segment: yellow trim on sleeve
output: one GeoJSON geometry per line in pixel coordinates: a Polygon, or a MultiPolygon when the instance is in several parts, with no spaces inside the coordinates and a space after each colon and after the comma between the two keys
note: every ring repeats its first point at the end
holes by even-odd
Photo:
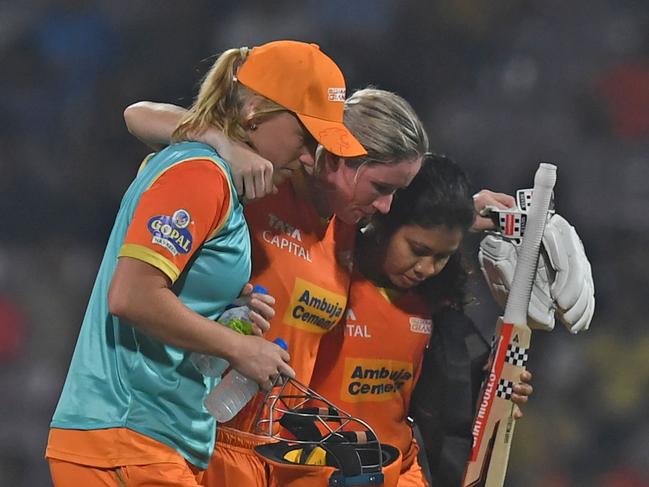
{"type": "Polygon", "coordinates": [[[142,172],[149,161],[155,154],[156,153],[150,153],[143,159],[139,167],[138,168],[137,174],[139,175],[142,172]]]}
{"type": "Polygon", "coordinates": [[[176,281],[180,275],[180,271],[174,263],[165,257],[146,247],[138,244],[123,244],[118,255],[121,256],[134,258],[147,263],[153,266],[161,271],[170,278],[172,283],[176,281]]]}

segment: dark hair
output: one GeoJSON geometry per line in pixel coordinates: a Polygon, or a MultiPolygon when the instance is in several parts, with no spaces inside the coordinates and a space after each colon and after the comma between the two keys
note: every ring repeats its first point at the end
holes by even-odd
{"type": "MultiPolygon", "coordinates": [[[[472,225],[474,218],[474,210],[469,181],[463,170],[451,159],[443,155],[429,154],[424,160],[420,170],[410,185],[396,192],[390,211],[386,214],[378,214],[374,216],[371,223],[361,239],[359,248],[367,248],[367,244],[374,245],[380,242],[387,242],[400,227],[407,225],[416,225],[426,228],[432,228],[444,226],[450,229],[460,229],[464,232],[472,225]]],[[[468,273],[463,264],[460,252],[451,257],[442,272],[419,285],[416,289],[428,299],[435,310],[447,305],[461,310],[466,302],[465,286],[468,278],[468,273]]]]}

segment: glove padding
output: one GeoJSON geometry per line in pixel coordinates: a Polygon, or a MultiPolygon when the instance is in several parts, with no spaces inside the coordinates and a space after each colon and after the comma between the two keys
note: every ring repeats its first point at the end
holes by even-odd
{"type": "MultiPolygon", "coordinates": [[[[572,334],[588,329],[594,313],[594,288],[591,267],[580,239],[574,228],[560,215],[554,214],[546,225],[542,243],[541,253],[533,286],[528,314],[528,323],[531,328],[549,330],[554,329],[555,314],[572,334]]],[[[490,234],[481,241],[478,257],[481,268],[494,298],[500,306],[504,307],[512,283],[520,246],[495,234],[490,234]]]]}

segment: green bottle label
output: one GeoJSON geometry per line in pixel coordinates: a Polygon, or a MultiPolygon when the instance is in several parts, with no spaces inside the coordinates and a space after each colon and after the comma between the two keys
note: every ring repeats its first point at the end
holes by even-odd
{"type": "Polygon", "coordinates": [[[233,318],[228,321],[227,325],[232,329],[237,332],[244,335],[252,335],[252,324],[240,318],[233,318]]]}

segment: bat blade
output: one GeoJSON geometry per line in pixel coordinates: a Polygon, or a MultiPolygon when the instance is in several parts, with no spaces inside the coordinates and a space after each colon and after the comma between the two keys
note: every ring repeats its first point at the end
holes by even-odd
{"type": "Polygon", "coordinates": [[[526,365],[530,343],[531,331],[526,322],[531,291],[553,188],[556,181],[556,166],[542,162],[536,173],[533,194],[522,244],[503,318],[497,321],[495,339],[490,360],[489,374],[483,384],[473,425],[473,448],[464,473],[463,487],[476,486],[503,487],[515,424],[511,399],[513,389],[526,365]]]}
{"type": "Polygon", "coordinates": [[[472,452],[465,471],[464,486],[501,486],[506,472],[515,423],[513,416],[512,388],[519,380],[521,372],[525,369],[528,354],[531,332],[527,325],[516,325],[505,323],[500,318],[497,327],[497,337],[492,354],[490,371],[483,387],[473,426],[473,443],[472,452]]]}

